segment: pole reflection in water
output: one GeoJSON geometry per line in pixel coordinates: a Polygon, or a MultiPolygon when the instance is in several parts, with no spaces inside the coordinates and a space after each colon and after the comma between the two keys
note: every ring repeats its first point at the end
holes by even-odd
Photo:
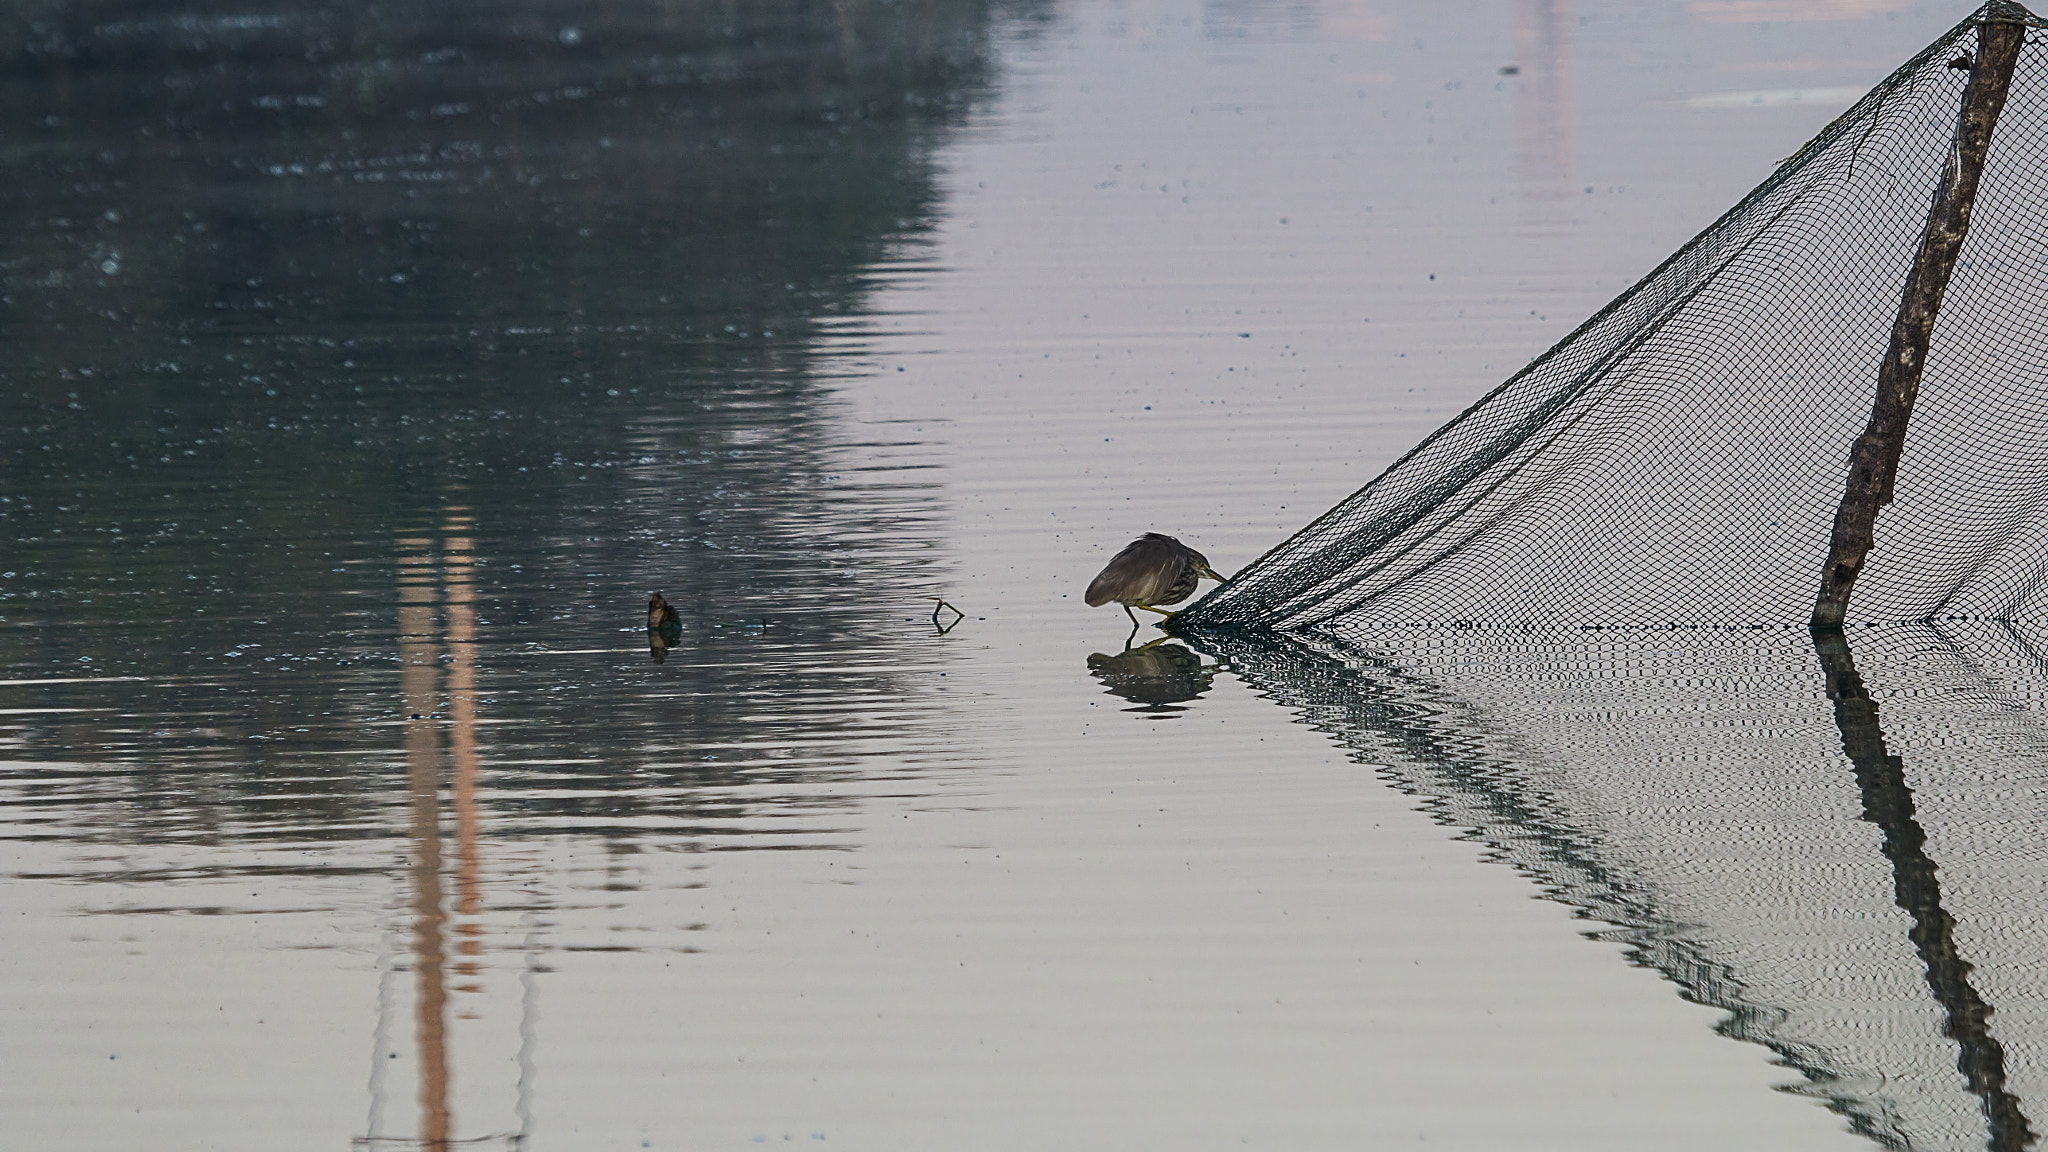
{"type": "MultiPolygon", "coordinates": [[[[444,855],[441,804],[444,745],[455,836],[453,900],[456,992],[482,993],[483,911],[478,790],[481,758],[478,738],[473,516],[466,506],[450,505],[437,537],[404,537],[397,541],[399,641],[408,793],[410,956],[414,989],[414,1037],[417,1060],[417,1136],[408,1139],[380,1133],[387,1029],[380,1018],[372,1079],[371,1130],[358,1146],[438,1148],[503,1139],[509,1148],[521,1144],[530,1121],[526,1095],[531,1080],[530,1019],[534,991],[531,964],[522,976],[522,1007],[518,1131],[501,1136],[460,1139],[452,1103],[453,1069],[450,1029],[449,909],[443,886],[444,855]]],[[[457,1018],[477,1019],[475,1012],[459,1012],[457,1018]]],[[[380,1015],[389,997],[380,996],[380,1015]]]]}
{"type": "Polygon", "coordinates": [[[440,762],[437,727],[439,666],[437,637],[433,634],[433,607],[438,579],[429,539],[400,539],[399,633],[402,695],[408,717],[404,737],[408,770],[409,828],[415,1027],[418,1056],[419,1142],[428,1149],[446,1147],[450,1131],[446,1030],[439,796],[440,762]]]}
{"type": "Polygon", "coordinates": [[[1442,823],[1464,829],[1552,897],[1574,906],[1695,1002],[1725,1010],[1720,1033],[1767,1046],[1806,1080],[1791,1090],[1819,1098],[1877,1145],[1899,1149],[2021,1149],[2036,1142],[2024,1112],[2048,1103],[2048,1072],[2031,1055],[2048,1048],[2048,856],[2036,833],[2048,820],[2048,668],[2025,629],[1988,625],[1859,630],[1862,664],[1796,630],[1538,633],[1413,631],[1387,635],[1189,635],[1260,691],[1343,743],[1442,823]],[[1873,695],[1885,698],[1888,733],[1879,732],[1873,695]],[[1929,847],[1939,849],[1946,886],[1938,882],[1929,847]],[[1996,1002],[2002,1045],[1987,1027],[1996,1002]]]}
{"type": "Polygon", "coordinates": [[[447,641],[447,697],[449,749],[457,842],[457,914],[463,918],[456,930],[461,936],[459,974],[472,982],[460,987],[464,992],[481,992],[479,958],[482,948],[480,860],[477,782],[479,763],[477,736],[477,679],[476,656],[477,622],[475,603],[473,520],[467,507],[450,506],[444,523],[443,560],[447,641]]]}
{"type": "MultiPolygon", "coordinates": [[[[1570,60],[1568,34],[1568,0],[1518,0],[1515,9],[1514,42],[1519,61],[1516,78],[1516,158],[1524,199],[1558,204],[1570,200],[1572,141],[1570,60]]],[[[1563,224],[1565,215],[1544,218],[1543,224],[1563,224]]]]}
{"type": "Polygon", "coordinates": [[[1902,758],[1889,754],[1879,719],[1879,708],[1862,683],[1844,633],[1838,630],[1815,630],[1815,642],[1846,755],[1851,761],[1863,799],[1863,817],[1884,830],[1883,852],[1893,867],[1896,902],[1914,919],[1910,936],[1926,969],[1927,983],[1947,1015],[1946,1032],[1960,1048],[1957,1066],[1972,1093],[1980,1098],[1991,1136],[1987,1145],[1994,1152],[2014,1152],[2036,1141],[2017,1099],[2007,1090],[2006,1053],[1988,1027],[1993,1010],[1971,984],[1972,965],[1958,954],[1954,920],[1943,907],[1937,868],[1925,851],[1927,835],[1916,818],[1913,794],[1905,779],[1902,758]]]}
{"type": "Polygon", "coordinates": [[[1181,644],[1162,638],[1115,655],[1091,654],[1087,660],[1088,669],[1111,693],[1139,706],[1124,711],[1144,713],[1159,718],[1171,718],[1187,710],[1178,705],[1195,699],[1210,690],[1217,666],[1203,663],[1197,654],[1181,644]]]}

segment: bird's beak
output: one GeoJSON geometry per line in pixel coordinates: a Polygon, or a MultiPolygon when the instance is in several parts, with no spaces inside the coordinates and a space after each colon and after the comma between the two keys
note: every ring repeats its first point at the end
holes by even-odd
{"type": "Polygon", "coordinates": [[[1225,582],[1226,578],[1222,576],[1208,566],[1203,566],[1198,571],[1200,575],[1216,581],[1220,583],[1225,582]]]}

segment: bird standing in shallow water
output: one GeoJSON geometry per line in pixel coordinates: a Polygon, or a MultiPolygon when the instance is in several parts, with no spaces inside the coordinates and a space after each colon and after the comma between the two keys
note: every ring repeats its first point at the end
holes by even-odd
{"type": "Polygon", "coordinates": [[[1135,627],[1139,622],[1131,608],[1141,608],[1170,618],[1174,613],[1155,605],[1180,603],[1194,593],[1202,577],[1223,581],[1202,554],[1172,537],[1148,532],[1118,553],[1088,587],[1084,598],[1090,608],[1114,601],[1124,606],[1135,627]]]}

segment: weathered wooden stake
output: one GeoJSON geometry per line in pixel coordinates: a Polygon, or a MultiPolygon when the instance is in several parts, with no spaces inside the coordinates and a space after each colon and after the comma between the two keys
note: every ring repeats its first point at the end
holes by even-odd
{"type": "Polygon", "coordinates": [[[1967,231],[1983,165],[1998,116],[2004,105],[2026,26],[2000,20],[1999,5],[1991,5],[1978,31],[1978,52],[1970,66],[1954,143],[1944,168],[1902,296],[1887,352],[1880,367],[1877,391],[1868,425],[1852,446],[1848,483],[1833,525],[1830,550],[1811,622],[1815,627],[1840,627],[1853,586],[1874,543],[1873,525],[1878,510],[1892,502],[1898,462],[1917,395],[1932,328],[1967,231]]]}

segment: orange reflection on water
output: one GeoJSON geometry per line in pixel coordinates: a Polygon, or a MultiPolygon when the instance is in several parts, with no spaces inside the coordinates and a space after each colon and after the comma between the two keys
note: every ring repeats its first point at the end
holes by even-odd
{"type": "Polygon", "coordinates": [[[451,1129],[446,1031],[440,831],[439,822],[439,751],[435,720],[440,678],[433,608],[438,588],[430,538],[399,539],[399,634],[402,696],[408,718],[404,736],[408,769],[411,906],[413,911],[412,944],[415,985],[415,1031],[419,1065],[420,1144],[427,1148],[445,1148],[451,1129]]]}
{"type": "Polygon", "coordinates": [[[465,506],[449,506],[438,536],[400,537],[398,598],[401,693],[407,717],[404,742],[408,771],[411,943],[415,990],[415,1037],[419,1066],[417,1147],[440,1150],[451,1145],[455,1123],[450,1102],[452,1074],[449,1052],[446,923],[442,878],[443,856],[440,799],[444,730],[454,816],[454,912],[459,916],[456,972],[465,979],[458,991],[481,992],[481,860],[477,792],[480,761],[477,736],[475,643],[478,629],[475,608],[473,520],[465,506]]]}

